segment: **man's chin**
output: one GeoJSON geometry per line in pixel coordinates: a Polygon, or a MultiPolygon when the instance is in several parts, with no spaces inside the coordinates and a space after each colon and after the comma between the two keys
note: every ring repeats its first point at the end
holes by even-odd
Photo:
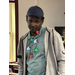
{"type": "Polygon", "coordinates": [[[31,31],[32,33],[36,33],[36,31],[32,30],[31,31]]]}

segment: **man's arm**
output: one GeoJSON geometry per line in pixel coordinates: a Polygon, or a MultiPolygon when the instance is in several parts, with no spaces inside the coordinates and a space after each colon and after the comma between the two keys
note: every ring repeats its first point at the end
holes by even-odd
{"type": "Polygon", "coordinates": [[[17,52],[17,57],[19,70],[18,71],[18,75],[23,75],[23,66],[22,53],[22,49],[21,51],[22,47],[21,49],[22,45],[21,47],[22,44],[21,39],[18,45],[17,52]]]}
{"type": "Polygon", "coordinates": [[[65,75],[65,50],[63,44],[62,39],[59,33],[58,34],[55,30],[53,31],[54,35],[54,48],[56,53],[57,63],[58,71],[58,75],[65,75]]]}

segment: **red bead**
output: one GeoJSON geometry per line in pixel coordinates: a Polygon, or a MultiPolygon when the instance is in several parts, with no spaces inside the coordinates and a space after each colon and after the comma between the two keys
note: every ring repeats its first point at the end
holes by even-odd
{"type": "Polygon", "coordinates": [[[36,31],[37,34],[39,34],[39,31],[36,31]]]}
{"type": "Polygon", "coordinates": [[[32,56],[34,55],[30,55],[30,58],[34,57],[32,56]]]}

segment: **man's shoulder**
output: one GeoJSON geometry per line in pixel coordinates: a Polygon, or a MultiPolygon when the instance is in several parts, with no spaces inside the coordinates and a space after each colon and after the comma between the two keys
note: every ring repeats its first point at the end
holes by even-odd
{"type": "Polygon", "coordinates": [[[28,35],[28,33],[27,33],[21,37],[20,40],[24,40],[28,35]]]}
{"type": "Polygon", "coordinates": [[[47,31],[51,33],[54,33],[54,35],[61,35],[53,28],[47,27],[47,31]]]}
{"type": "Polygon", "coordinates": [[[47,27],[47,29],[46,30],[51,33],[51,32],[55,30],[54,28],[47,27]]]}

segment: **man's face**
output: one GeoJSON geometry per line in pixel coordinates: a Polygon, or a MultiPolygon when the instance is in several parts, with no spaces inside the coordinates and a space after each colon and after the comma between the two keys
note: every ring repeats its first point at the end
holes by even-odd
{"type": "Polygon", "coordinates": [[[42,20],[39,18],[35,16],[29,16],[26,18],[28,25],[28,29],[29,27],[30,31],[34,33],[38,30],[40,30],[42,23],[43,25],[43,20],[42,20]]]}

